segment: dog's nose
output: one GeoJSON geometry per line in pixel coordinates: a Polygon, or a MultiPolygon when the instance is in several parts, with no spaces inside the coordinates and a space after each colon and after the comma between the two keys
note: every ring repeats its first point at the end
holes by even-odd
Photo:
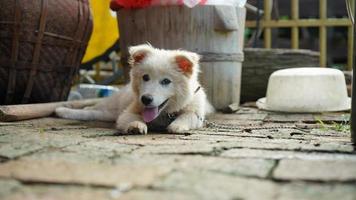
{"type": "Polygon", "coordinates": [[[148,105],[152,103],[153,99],[154,98],[150,95],[143,95],[141,98],[142,103],[147,106],[148,105]]]}

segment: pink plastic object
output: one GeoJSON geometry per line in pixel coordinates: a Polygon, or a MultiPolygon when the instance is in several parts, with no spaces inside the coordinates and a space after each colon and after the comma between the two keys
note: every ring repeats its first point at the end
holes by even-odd
{"type": "Polygon", "coordinates": [[[139,8],[143,8],[151,6],[158,6],[177,5],[184,5],[191,8],[197,5],[205,5],[207,1],[208,0],[111,0],[110,4],[110,8],[115,11],[116,11],[121,8],[132,9],[139,8]]]}

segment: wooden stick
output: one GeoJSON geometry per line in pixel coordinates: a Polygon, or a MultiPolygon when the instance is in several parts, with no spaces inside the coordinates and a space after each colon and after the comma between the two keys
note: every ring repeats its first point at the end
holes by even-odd
{"type": "MultiPolygon", "coordinates": [[[[327,27],[325,26],[320,26],[319,29],[319,43],[320,49],[319,47],[320,55],[320,67],[327,67],[327,27]]],[[[327,19],[327,0],[319,0],[319,15],[320,20],[324,23],[327,19]]]]}
{"type": "MultiPolygon", "coordinates": [[[[291,44],[292,49],[298,49],[299,47],[299,29],[297,25],[295,25],[292,27],[292,31],[291,44]]],[[[298,20],[299,18],[299,0],[292,0],[291,3],[292,1],[291,12],[292,10],[291,15],[293,20],[298,20]]]]}
{"type": "Polygon", "coordinates": [[[0,106],[0,121],[2,122],[17,121],[36,118],[45,117],[50,116],[54,112],[56,108],[61,107],[65,107],[78,108],[76,109],[82,108],[87,106],[91,106],[99,102],[102,99],[96,98],[98,99],[91,99],[71,101],[56,102],[50,103],[27,104],[18,105],[0,106]]]}
{"type": "MultiPolygon", "coordinates": [[[[265,27],[264,32],[264,47],[268,49],[270,49],[272,45],[271,46],[272,40],[272,35],[271,28],[269,27],[265,27]]],[[[264,0],[264,21],[268,22],[271,21],[271,0],[264,0]]]]}

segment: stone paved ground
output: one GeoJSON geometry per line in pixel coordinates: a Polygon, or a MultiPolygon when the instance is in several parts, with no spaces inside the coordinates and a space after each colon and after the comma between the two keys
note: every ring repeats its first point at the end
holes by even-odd
{"type": "Polygon", "coordinates": [[[287,115],[263,112],[250,108],[243,108],[233,114],[216,114],[209,121],[242,126],[264,127],[297,125],[298,129],[277,128],[257,130],[251,127],[241,130],[225,128],[207,128],[182,134],[151,133],[147,135],[119,135],[111,128],[113,124],[74,121],[52,118],[39,119],[14,123],[0,123],[0,199],[74,199],[155,199],[230,199],[234,200],[247,199],[322,199],[339,200],[343,199],[356,200],[356,153],[351,144],[349,133],[335,130],[336,125],[327,126],[333,121],[340,122],[348,118],[348,114],[300,115],[287,115]]]}

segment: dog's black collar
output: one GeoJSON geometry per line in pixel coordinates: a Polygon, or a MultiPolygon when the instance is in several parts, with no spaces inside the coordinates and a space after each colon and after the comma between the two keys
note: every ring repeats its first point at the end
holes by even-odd
{"type": "MultiPolygon", "coordinates": [[[[169,124],[173,122],[179,115],[179,112],[175,112],[171,113],[167,113],[167,117],[169,120],[169,124]]],[[[198,86],[196,90],[195,89],[194,94],[196,94],[201,88],[201,86],[198,86]]],[[[204,121],[202,120],[203,118],[201,117],[197,114],[196,114],[198,118],[198,119],[204,121]]]]}
{"type": "Polygon", "coordinates": [[[176,119],[178,119],[176,118],[180,115],[179,114],[178,112],[175,112],[171,113],[167,113],[167,116],[170,122],[170,123],[174,121],[176,119]]]}
{"type": "MultiPolygon", "coordinates": [[[[174,120],[176,120],[178,118],[179,114],[178,112],[173,112],[175,113],[167,113],[167,118],[169,122],[170,125],[174,120]]],[[[195,113],[197,117],[200,121],[204,122],[204,118],[199,115],[200,114],[195,113]]]]}

